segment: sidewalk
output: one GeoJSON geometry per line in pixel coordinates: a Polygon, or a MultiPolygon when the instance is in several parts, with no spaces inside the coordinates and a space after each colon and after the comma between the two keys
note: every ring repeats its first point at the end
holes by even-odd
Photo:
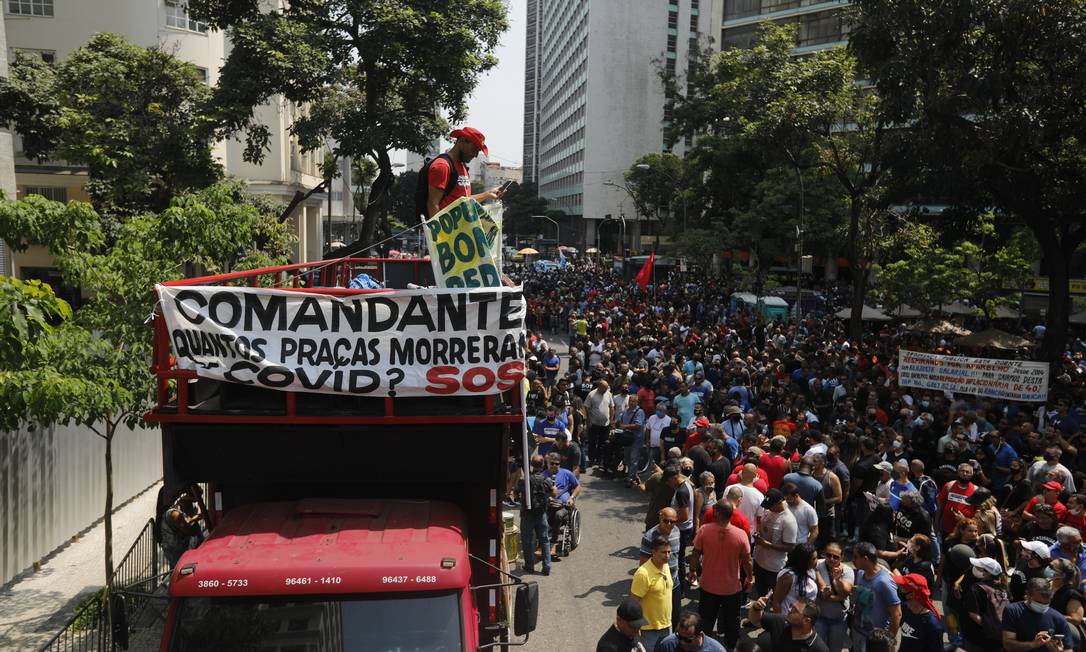
{"type": "MultiPolygon", "coordinates": [[[[100,522],[74,542],[66,543],[43,563],[41,571],[27,570],[0,592],[0,650],[36,650],[45,643],[66,623],[81,599],[105,585],[104,560],[104,525],[100,522]]],[[[160,483],[156,483],[114,513],[113,524],[114,563],[119,563],[149,519],[153,517],[156,498],[160,483]]]]}

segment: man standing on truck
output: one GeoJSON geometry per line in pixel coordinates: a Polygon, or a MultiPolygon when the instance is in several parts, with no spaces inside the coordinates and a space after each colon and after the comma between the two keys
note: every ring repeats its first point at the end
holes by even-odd
{"type": "MultiPolygon", "coordinates": [[[[529,488],[532,507],[529,510],[527,497],[520,495],[521,511],[520,525],[521,531],[521,543],[526,573],[535,573],[535,548],[537,536],[542,556],[542,575],[549,575],[551,567],[551,555],[547,514],[549,500],[555,493],[554,482],[544,474],[544,458],[537,454],[530,457],[531,473],[529,477],[529,488]]],[[[523,485],[518,485],[519,492],[523,492],[523,485]]]]}
{"type": "Polygon", "coordinates": [[[505,192],[501,189],[492,190],[471,196],[470,174],[467,165],[481,152],[488,154],[485,137],[480,131],[470,127],[464,127],[451,132],[450,137],[455,139],[453,147],[446,153],[442,154],[430,161],[424,169],[427,184],[426,217],[430,218],[455,200],[462,197],[471,197],[481,203],[502,198],[505,192]]]}

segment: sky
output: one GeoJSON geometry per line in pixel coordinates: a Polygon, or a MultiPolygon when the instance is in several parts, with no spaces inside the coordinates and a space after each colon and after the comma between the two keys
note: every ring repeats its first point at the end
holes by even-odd
{"type": "MultiPolygon", "coordinates": [[[[469,112],[466,124],[453,126],[471,126],[483,132],[490,152],[489,160],[503,165],[521,167],[523,160],[523,104],[525,49],[526,0],[507,0],[509,7],[509,28],[503,35],[495,52],[499,60],[498,65],[480,78],[478,85],[468,102],[469,112]]],[[[393,161],[402,162],[407,155],[401,151],[393,154],[393,161]]]]}

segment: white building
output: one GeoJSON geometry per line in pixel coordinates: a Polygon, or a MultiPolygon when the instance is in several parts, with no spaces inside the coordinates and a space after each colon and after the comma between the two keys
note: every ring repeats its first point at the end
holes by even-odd
{"type": "MultiPolygon", "coordinates": [[[[480,177],[482,184],[478,191],[487,190],[498,187],[507,182],[522,183],[523,179],[523,169],[520,167],[504,166],[497,162],[486,161],[480,167],[480,177]]],[[[474,187],[472,191],[477,191],[474,187]]]]}
{"type": "MultiPolygon", "coordinates": [[[[157,46],[198,67],[210,85],[218,82],[219,69],[231,47],[225,35],[189,18],[183,0],[2,0],[9,56],[16,52],[32,53],[48,61],[62,61],[71,51],[87,43],[95,33],[116,32],[138,46],[157,46]]],[[[268,195],[285,204],[299,191],[305,192],[320,183],[321,152],[302,153],[287,129],[300,110],[279,98],[255,109],[258,120],[271,128],[270,149],[261,165],[243,162],[244,143],[234,140],[217,143],[213,150],[228,174],[245,179],[254,193],[268,195]]],[[[22,155],[18,136],[15,140],[16,181],[20,198],[31,192],[59,200],[88,199],[83,187],[87,179],[86,169],[51,160],[42,166],[22,155]]],[[[324,192],[312,195],[290,218],[298,241],[292,259],[297,262],[320,259],[325,244],[322,223],[324,192]]],[[[16,275],[36,275],[51,267],[52,261],[44,250],[34,249],[15,256],[16,275]]],[[[265,0],[265,4],[283,5],[287,0],[265,0]]]]}
{"type": "Polygon", "coordinates": [[[574,223],[573,241],[590,247],[600,242],[603,227],[609,245],[618,237],[620,218],[628,224],[627,245],[642,249],[641,238],[651,232],[651,224],[639,224],[633,203],[622,188],[623,174],[641,155],[664,150],[664,130],[668,116],[663,85],[658,74],[660,64],[682,75],[691,44],[701,37],[715,36],[721,26],[719,15],[714,23],[714,0],[528,0],[525,100],[525,179],[537,181],[540,195],[548,200],[551,208],[565,211],[574,223]],[[604,220],[614,220],[615,227],[603,224],[604,220]]]}

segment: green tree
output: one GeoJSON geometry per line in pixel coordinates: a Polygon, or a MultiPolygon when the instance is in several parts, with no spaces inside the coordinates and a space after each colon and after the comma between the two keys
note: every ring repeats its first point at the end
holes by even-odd
{"type": "Polygon", "coordinates": [[[289,3],[288,8],[265,11],[258,0],[189,0],[192,15],[230,33],[232,49],[222,69],[215,97],[224,137],[244,132],[247,160],[261,160],[270,138],[268,127],[255,122],[253,109],[279,94],[302,109],[290,128],[303,150],[315,150],[332,141],[334,157],[369,157],[377,163],[379,172],[371,188],[359,239],[336,252],[338,257],[364,250],[373,242],[379,217],[386,211],[394,180],[389,150],[426,151],[430,143],[448,133],[444,112],[450,122],[459,123],[466,118],[466,101],[482,73],[497,64],[492,52],[507,24],[507,6],[500,0],[316,0],[289,3]]]}
{"type": "Polygon", "coordinates": [[[858,0],[852,47],[870,69],[889,116],[907,135],[913,161],[923,161],[916,171],[945,191],[949,200],[978,212],[993,207],[1027,227],[1037,239],[1050,282],[1047,328],[1041,356],[1054,363],[1065,348],[1068,329],[1071,257],[1086,238],[1086,207],[1081,200],[1082,179],[1086,178],[1086,101],[1086,4],[1078,0],[1055,0],[1050,2],[971,0],[953,3],[933,3],[920,0],[858,0]]]}
{"type": "Polygon", "coordinates": [[[26,156],[40,160],[53,159],[87,166],[89,179],[87,189],[97,212],[112,215],[127,215],[164,209],[175,194],[207,186],[223,176],[221,167],[211,154],[210,141],[215,126],[204,110],[212,92],[200,79],[197,68],[158,48],[139,47],[112,33],[98,34],[54,68],[33,57],[17,57],[7,78],[0,78],[0,123],[20,134],[26,156]]]}
{"type": "MultiPolygon", "coordinates": [[[[854,304],[862,304],[868,276],[867,262],[876,252],[864,251],[879,240],[861,238],[861,233],[887,225],[866,224],[885,214],[886,198],[882,191],[888,140],[876,96],[856,84],[857,61],[840,47],[801,57],[794,57],[795,26],[763,26],[750,49],[728,49],[716,55],[697,54],[690,64],[685,85],[664,76],[675,99],[674,120],[667,137],[673,142],[683,137],[695,140],[690,156],[710,188],[705,204],[713,215],[732,216],[732,230],[783,235],[779,222],[784,216],[781,197],[788,170],[795,180],[789,184],[798,190],[791,209],[815,241],[825,241],[824,234],[836,229],[837,219],[826,224],[817,214],[838,215],[843,195],[848,218],[845,252],[852,268],[854,304]],[[838,190],[821,189],[821,196],[808,192],[828,179],[837,181],[838,190]]],[[[767,251],[752,250],[761,257],[779,248],[761,238],[747,237],[767,251]]],[[[855,337],[863,326],[857,317],[850,326],[855,337]]]]}
{"type": "MultiPolygon", "coordinates": [[[[533,215],[547,215],[547,199],[538,196],[536,183],[528,182],[524,183],[514,183],[508,188],[503,200],[503,233],[512,236],[533,232],[533,215]]],[[[535,229],[540,225],[536,224],[535,229]]]]}
{"type": "Polygon", "coordinates": [[[625,188],[634,204],[637,213],[646,219],[657,220],[668,232],[676,232],[684,214],[687,183],[684,162],[682,158],[670,152],[643,154],[624,174],[625,188]]]}
{"type": "MultiPolygon", "coordinates": [[[[19,329],[19,310],[0,313],[0,334],[20,337],[22,350],[33,349],[34,355],[0,358],[0,429],[73,422],[87,426],[105,442],[106,498],[104,509],[106,578],[113,569],[112,530],[113,493],[112,444],[120,425],[137,426],[154,399],[154,380],[147,371],[151,357],[151,330],[145,322],[154,310],[153,284],[181,278],[194,264],[209,272],[243,269],[284,262],[292,240],[288,229],[277,220],[278,210],[269,202],[249,196],[239,181],[224,181],[198,192],[177,194],[166,211],[135,215],[118,225],[94,212],[88,203],[73,202],[62,204],[34,197],[19,201],[0,201],[0,237],[18,251],[35,244],[47,247],[69,286],[93,289],[83,306],[54,328],[19,329]],[[52,226],[54,221],[80,225],[79,237],[52,226]],[[114,229],[107,244],[106,229],[114,229]]],[[[31,307],[25,287],[19,305],[31,307]]],[[[54,315],[60,319],[67,316],[58,305],[54,315]]]]}
{"type": "Polygon", "coordinates": [[[55,295],[51,287],[36,280],[26,281],[8,277],[0,276],[0,350],[0,368],[10,368],[25,361],[39,358],[37,344],[54,330],[54,323],[68,319],[72,313],[70,305],[55,295]]]}
{"type": "Polygon", "coordinates": [[[419,175],[418,171],[405,171],[396,177],[390,190],[389,209],[392,220],[406,228],[406,226],[417,222],[418,218],[415,212],[415,196],[419,175]]]}

